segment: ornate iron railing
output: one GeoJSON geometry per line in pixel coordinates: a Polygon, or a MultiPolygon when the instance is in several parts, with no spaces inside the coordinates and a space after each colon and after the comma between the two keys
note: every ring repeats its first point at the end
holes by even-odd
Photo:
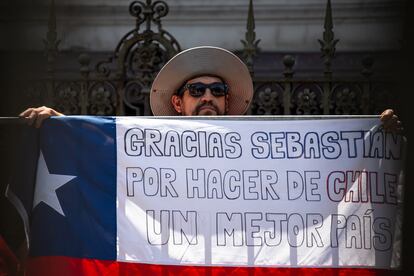
{"type": "MultiPolygon", "coordinates": [[[[160,19],[168,14],[168,5],[163,1],[133,1],[129,7],[129,12],[136,20],[136,26],[120,40],[113,54],[107,60],[99,62],[91,70],[91,59],[86,53],[79,56],[80,74],[79,78],[56,77],[54,65],[57,57],[59,40],[56,31],[56,17],[54,11],[54,1],[51,0],[49,21],[49,30],[45,42],[47,53],[47,71],[48,75],[46,79],[33,81],[24,89],[20,89],[26,96],[26,106],[49,105],[66,114],[133,115],[151,115],[149,104],[149,93],[152,80],[163,65],[175,54],[182,50],[173,36],[163,29],[160,19]]],[[[300,79],[295,76],[295,56],[285,55],[283,59],[284,70],[280,77],[269,78],[265,79],[255,75],[254,66],[260,40],[256,40],[253,1],[250,0],[245,38],[242,42],[243,48],[241,55],[253,77],[255,90],[254,99],[248,114],[258,115],[301,114],[377,114],[385,108],[397,106],[396,97],[390,93],[394,86],[392,81],[377,81],[372,78],[372,58],[367,58],[362,61],[361,72],[351,78],[336,77],[331,66],[335,56],[336,46],[339,40],[335,38],[331,4],[330,0],[327,1],[323,34],[320,40],[322,59],[324,69],[320,76],[309,79],[300,79]]]]}
{"type": "Polygon", "coordinates": [[[371,80],[373,60],[369,57],[365,57],[361,62],[362,66],[361,74],[350,79],[342,78],[334,78],[331,66],[336,50],[336,46],[340,39],[335,39],[332,14],[331,1],[327,1],[324,25],[323,38],[319,40],[324,66],[324,71],[322,77],[314,77],[310,80],[303,80],[295,78],[294,70],[295,58],[290,55],[285,55],[282,61],[284,65],[283,75],[278,79],[261,79],[254,76],[253,61],[258,49],[259,40],[256,39],[252,0],[250,1],[247,25],[246,40],[242,41],[244,46],[243,57],[253,77],[255,86],[255,96],[249,113],[257,115],[292,114],[301,115],[336,114],[334,115],[378,114],[386,108],[399,105],[391,96],[392,82],[382,80],[376,81],[371,80]]]}

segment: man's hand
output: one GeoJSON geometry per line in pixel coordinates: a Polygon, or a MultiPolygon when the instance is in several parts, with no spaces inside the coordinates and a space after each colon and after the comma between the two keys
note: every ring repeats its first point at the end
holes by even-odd
{"type": "Polygon", "coordinates": [[[392,132],[399,133],[403,131],[403,129],[402,124],[397,115],[395,115],[393,110],[391,109],[386,109],[385,111],[381,113],[380,118],[383,125],[384,130],[388,132],[392,132]]]}
{"type": "Polygon", "coordinates": [[[52,116],[64,116],[64,114],[60,113],[55,110],[45,106],[34,108],[29,108],[21,113],[19,117],[23,118],[27,123],[29,125],[33,125],[37,128],[39,128],[44,120],[52,116]]]}

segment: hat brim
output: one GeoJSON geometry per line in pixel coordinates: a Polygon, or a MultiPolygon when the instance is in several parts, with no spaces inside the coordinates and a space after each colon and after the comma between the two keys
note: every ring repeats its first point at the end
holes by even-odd
{"type": "Polygon", "coordinates": [[[229,51],[221,48],[209,46],[201,46],[185,50],[179,53],[167,62],[158,73],[152,85],[150,95],[150,105],[153,114],[157,116],[167,116],[178,115],[171,103],[171,98],[184,83],[186,81],[192,78],[204,75],[212,75],[220,77],[229,87],[228,107],[227,114],[232,115],[243,115],[248,109],[253,96],[253,83],[249,72],[245,64],[235,55],[229,51]]]}

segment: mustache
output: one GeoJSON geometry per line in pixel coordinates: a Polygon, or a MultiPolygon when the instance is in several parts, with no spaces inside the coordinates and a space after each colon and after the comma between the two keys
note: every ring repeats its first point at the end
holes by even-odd
{"type": "Polygon", "coordinates": [[[219,109],[218,108],[215,104],[208,102],[205,102],[198,104],[196,107],[194,114],[199,114],[200,110],[204,107],[209,107],[213,108],[216,112],[217,113],[219,113],[219,109]]]}

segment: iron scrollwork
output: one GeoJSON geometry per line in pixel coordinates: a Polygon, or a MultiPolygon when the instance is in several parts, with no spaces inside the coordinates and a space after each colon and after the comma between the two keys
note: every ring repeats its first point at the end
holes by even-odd
{"type": "Polygon", "coordinates": [[[135,110],[136,115],[144,115],[143,112],[145,109],[145,104],[148,100],[148,95],[149,95],[148,91],[145,91],[145,86],[142,82],[135,80],[136,81],[131,81],[126,84],[124,89],[125,91],[124,96],[125,94],[125,96],[124,100],[126,105],[133,110],[135,110]]]}
{"type": "Polygon", "coordinates": [[[130,14],[134,17],[136,17],[136,27],[138,31],[140,25],[146,21],[146,31],[149,31],[151,28],[151,22],[157,25],[158,28],[161,29],[161,18],[167,15],[169,11],[168,5],[163,1],[155,1],[153,4],[151,0],[146,0],[146,4],[140,1],[134,1],[130,4],[129,9],[130,14]]]}
{"type": "MultiPolygon", "coordinates": [[[[148,1],[135,1],[130,4],[129,9],[130,14],[136,18],[136,28],[125,34],[118,44],[114,53],[111,57],[104,61],[97,63],[96,72],[105,79],[112,79],[115,83],[116,87],[121,91],[120,95],[121,99],[118,103],[126,104],[127,108],[134,110],[133,114],[149,115],[150,111],[147,103],[148,99],[149,88],[156,74],[161,68],[170,58],[181,50],[179,45],[173,36],[161,28],[161,18],[167,15],[169,10],[168,5],[162,1],[148,1]],[[140,26],[146,22],[146,30],[139,32],[140,26]],[[152,23],[156,25],[158,30],[155,33],[151,28],[152,23]],[[124,88],[125,83],[127,84],[132,81],[139,85],[131,85],[124,88]],[[147,95],[137,97],[137,90],[147,95]]],[[[118,114],[121,115],[129,115],[127,114],[118,114]]]]}
{"type": "Polygon", "coordinates": [[[274,83],[265,83],[258,86],[255,90],[255,96],[252,105],[251,109],[253,114],[262,115],[272,115],[283,114],[283,89],[280,84],[274,83]]]}
{"type": "Polygon", "coordinates": [[[322,99],[323,90],[319,85],[315,84],[309,84],[305,83],[300,85],[293,89],[292,96],[292,107],[293,111],[292,114],[301,115],[317,115],[322,113],[321,105],[322,99]]]}
{"type": "Polygon", "coordinates": [[[117,102],[116,97],[116,90],[113,84],[109,82],[105,81],[103,82],[97,82],[92,85],[89,90],[89,94],[90,104],[88,110],[90,114],[97,115],[115,115],[115,107],[117,102]]]}
{"type": "Polygon", "coordinates": [[[68,115],[73,114],[80,114],[79,99],[81,90],[79,84],[71,82],[62,82],[55,90],[55,100],[54,107],[61,112],[68,115]]]}
{"type": "Polygon", "coordinates": [[[330,77],[332,74],[331,66],[332,60],[335,55],[336,45],[339,41],[339,39],[334,39],[333,24],[332,14],[331,1],[329,0],[327,2],[325,17],[324,26],[323,39],[318,41],[321,47],[322,57],[324,58],[325,72],[324,72],[326,76],[330,77]]]}
{"type": "Polygon", "coordinates": [[[245,40],[241,40],[242,43],[244,48],[243,49],[243,58],[248,68],[250,73],[253,75],[254,71],[253,66],[253,59],[256,55],[258,51],[258,45],[261,39],[257,40],[256,39],[256,32],[254,31],[255,27],[254,13],[253,8],[253,4],[252,0],[250,0],[249,5],[247,24],[246,28],[247,30],[245,34],[245,40]]]}
{"type": "Polygon", "coordinates": [[[356,85],[346,84],[338,84],[333,87],[332,91],[331,106],[333,107],[333,111],[331,113],[339,115],[344,115],[349,114],[354,115],[361,114],[361,101],[362,91],[360,87],[356,85]]]}
{"type": "MultiPolygon", "coordinates": [[[[135,18],[136,26],[122,37],[111,56],[106,60],[96,63],[95,71],[89,69],[91,59],[85,55],[79,57],[81,78],[75,82],[66,80],[57,80],[54,71],[54,63],[57,56],[59,40],[56,31],[55,0],[50,0],[50,10],[47,37],[45,44],[47,55],[47,80],[32,83],[30,89],[17,89],[25,92],[26,102],[33,106],[52,104],[61,111],[67,114],[132,115],[150,115],[149,100],[149,89],[156,74],[171,57],[181,51],[179,44],[173,36],[162,28],[161,19],[170,12],[166,1],[141,0],[132,2],[129,6],[129,13],[135,18]]],[[[261,75],[255,82],[255,96],[250,110],[251,114],[341,114],[380,113],[383,109],[397,105],[395,94],[395,87],[391,83],[376,82],[372,79],[373,73],[373,59],[370,57],[363,59],[362,82],[343,78],[332,80],[332,61],[335,55],[336,47],[339,40],[335,38],[332,14],[331,1],[327,0],[323,37],[319,40],[324,65],[323,80],[304,81],[294,78],[295,59],[289,55],[283,58],[284,70],[279,78],[272,77],[265,80],[261,75]]],[[[250,72],[254,76],[253,63],[260,39],[256,39],[253,5],[254,1],[250,0],[245,37],[243,41],[243,55],[250,72]]]]}
{"type": "Polygon", "coordinates": [[[142,44],[137,47],[130,53],[131,57],[129,59],[129,73],[131,77],[133,76],[137,77],[143,82],[149,85],[152,81],[154,77],[155,72],[158,72],[168,58],[168,53],[157,44],[153,44],[143,45],[142,44]]]}

